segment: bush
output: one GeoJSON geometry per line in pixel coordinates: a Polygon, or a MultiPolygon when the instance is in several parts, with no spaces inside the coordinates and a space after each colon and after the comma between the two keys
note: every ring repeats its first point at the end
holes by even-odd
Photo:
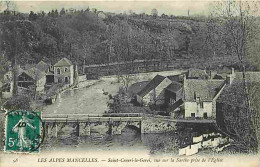
{"type": "Polygon", "coordinates": [[[30,105],[30,101],[31,101],[30,97],[22,95],[18,95],[18,96],[13,97],[7,101],[5,105],[4,104],[4,108],[5,108],[9,110],[29,110],[31,109],[30,105]]]}

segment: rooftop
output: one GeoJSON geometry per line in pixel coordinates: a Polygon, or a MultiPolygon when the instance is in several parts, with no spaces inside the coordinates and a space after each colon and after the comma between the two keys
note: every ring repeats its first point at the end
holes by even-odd
{"type": "Polygon", "coordinates": [[[72,63],[69,59],[65,58],[63,58],[57,62],[54,66],[58,67],[57,66],[59,67],[66,66],[71,66],[72,64],[72,63]]]}
{"type": "Polygon", "coordinates": [[[35,67],[41,71],[44,72],[48,70],[50,66],[50,65],[42,61],[40,61],[35,67]]]}
{"type": "Polygon", "coordinates": [[[142,97],[143,97],[147,94],[152,90],[156,88],[166,77],[160,75],[156,75],[144,88],[140,90],[137,94],[138,95],[142,97]]]}
{"type": "Polygon", "coordinates": [[[209,76],[206,72],[205,70],[199,69],[194,69],[192,68],[188,70],[188,73],[187,78],[194,79],[208,79],[209,77],[209,76]]]}
{"type": "Polygon", "coordinates": [[[172,82],[168,87],[167,85],[166,90],[168,90],[168,91],[176,93],[178,91],[182,88],[182,84],[178,82],[174,81],[172,81],[172,82]]]}
{"type": "Polygon", "coordinates": [[[141,81],[143,82],[138,82],[133,84],[128,88],[128,92],[136,95],[136,94],[142,90],[150,81],[141,81]]]}
{"type": "Polygon", "coordinates": [[[24,72],[26,73],[26,74],[35,80],[35,79],[38,80],[44,77],[45,75],[45,73],[34,67],[24,72]]]}
{"type": "MultiPolygon", "coordinates": [[[[231,85],[227,85],[217,100],[217,102],[221,103],[225,103],[229,105],[240,107],[246,107],[246,95],[242,76],[242,72],[235,72],[236,76],[234,80],[231,85]]],[[[252,90],[255,94],[255,90],[253,90],[254,85],[256,84],[260,84],[260,72],[246,72],[246,78],[248,89],[249,87],[249,92],[251,92],[250,90],[252,90]]]]}
{"type": "Polygon", "coordinates": [[[192,79],[188,79],[185,81],[184,92],[184,100],[187,101],[196,101],[196,97],[197,99],[199,97],[201,101],[212,101],[220,89],[223,84],[224,84],[224,80],[200,80],[192,79]]]}

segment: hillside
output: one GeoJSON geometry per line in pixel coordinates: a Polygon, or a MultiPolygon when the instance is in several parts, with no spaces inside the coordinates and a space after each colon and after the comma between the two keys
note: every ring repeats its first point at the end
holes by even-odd
{"type": "MultiPolygon", "coordinates": [[[[87,10],[83,11],[61,11],[53,10],[47,14],[43,12],[37,14],[32,12],[29,14],[15,13],[4,13],[0,14],[1,42],[0,48],[3,55],[4,53],[10,62],[16,60],[18,64],[37,63],[42,59],[53,64],[63,57],[68,58],[80,66],[84,64],[88,65],[93,64],[105,64],[109,62],[114,62],[131,61],[141,59],[146,60],[150,59],[173,60],[177,59],[200,60],[204,62],[213,58],[220,59],[228,55],[223,42],[214,42],[210,41],[211,34],[206,17],[156,17],[145,15],[125,15],[121,14],[113,15],[109,15],[105,18],[99,18],[96,13],[91,12],[87,10]],[[213,50],[213,45],[219,45],[219,50],[213,50]]],[[[236,62],[233,58],[232,61],[236,62]]],[[[223,59],[223,62],[227,59],[223,59]]]]}

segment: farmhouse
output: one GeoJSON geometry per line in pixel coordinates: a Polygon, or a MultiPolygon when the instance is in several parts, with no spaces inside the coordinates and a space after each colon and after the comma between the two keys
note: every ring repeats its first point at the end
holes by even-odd
{"type": "Polygon", "coordinates": [[[45,61],[40,61],[35,67],[41,71],[47,73],[51,71],[53,71],[53,66],[44,62],[45,61]]]}
{"type": "Polygon", "coordinates": [[[53,66],[50,64],[45,63],[44,61],[40,61],[35,67],[40,70],[40,71],[45,73],[46,77],[46,84],[49,84],[54,83],[54,77],[53,66]]]}
{"type": "Polygon", "coordinates": [[[202,118],[208,118],[208,117],[212,118],[216,118],[216,100],[224,88],[226,84],[224,80],[206,80],[190,79],[186,79],[184,82],[184,97],[183,97],[185,113],[185,118],[193,118],[197,117],[202,118]]]}
{"type": "Polygon", "coordinates": [[[183,91],[182,87],[182,82],[183,78],[182,75],[178,75],[170,76],[165,77],[160,75],[156,75],[153,79],[141,87],[141,88],[137,94],[137,101],[145,105],[151,104],[160,105],[171,105],[182,98],[182,93],[183,91]]]}
{"type": "Polygon", "coordinates": [[[62,58],[61,60],[57,62],[54,66],[54,82],[57,83],[63,83],[71,85],[74,83],[74,67],[71,61],[66,58],[62,58]]]}
{"type": "Polygon", "coordinates": [[[137,101],[140,103],[145,104],[143,105],[154,104],[158,105],[160,104],[164,104],[165,96],[165,92],[164,88],[165,88],[171,84],[173,82],[168,78],[160,75],[156,75],[142,90],[137,93],[137,101]]]}
{"type": "Polygon", "coordinates": [[[137,93],[137,101],[145,105],[155,104],[156,105],[164,105],[172,111],[183,106],[184,111],[181,115],[186,118],[193,118],[216,119],[216,101],[220,95],[227,85],[231,85],[234,80],[236,76],[233,68],[231,74],[227,74],[219,78],[215,76],[219,74],[211,75],[214,73],[207,74],[205,70],[195,69],[190,69],[186,72],[182,73],[179,75],[168,76],[166,77],[159,75],[155,76],[151,81],[142,85],[137,93]]]}
{"type": "Polygon", "coordinates": [[[44,91],[44,87],[46,82],[46,77],[44,73],[37,69],[37,68],[34,67],[26,71],[21,73],[18,77],[17,79],[17,83],[18,87],[20,87],[30,89],[31,86],[36,86],[36,90],[37,92],[41,92],[44,91]]]}

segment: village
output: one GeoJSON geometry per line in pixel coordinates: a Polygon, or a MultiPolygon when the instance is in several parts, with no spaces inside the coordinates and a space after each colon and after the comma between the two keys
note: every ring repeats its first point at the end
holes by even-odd
{"type": "MultiPolygon", "coordinates": [[[[206,14],[195,14],[193,10],[185,9],[182,14],[160,10],[154,7],[147,12],[138,12],[131,10],[118,12],[99,9],[93,3],[93,8],[88,5],[81,8],[73,6],[59,6],[55,9],[20,11],[11,7],[17,3],[6,2],[2,3],[4,9],[0,14],[0,90],[0,138],[7,146],[0,145],[0,149],[8,148],[12,150],[12,144],[17,142],[17,146],[21,151],[23,143],[30,143],[24,151],[36,148],[44,153],[58,151],[91,151],[101,150],[105,151],[118,150],[128,151],[139,150],[148,155],[173,155],[185,160],[185,156],[197,155],[201,156],[235,154],[253,154],[259,152],[259,112],[260,72],[258,49],[259,31],[259,18],[242,14],[238,18],[236,11],[228,11],[222,15],[212,9],[206,14]],[[28,128],[20,127],[20,122],[24,122],[26,126],[33,118],[18,117],[14,120],[19,122],[7,125],[6,129],[11,128],[9,138],[4,139],[5,135],[4,124],[9,118],[14,119],[9,112],[20,112],[29,111],[37,113],[37,133],[34,129],[30,135],[28,128]],[[33,139],[23,142],[23,136],[33,139]],[[23,128],[23,132],[17,131],[17,127],[23,128]],[[16,132],[20,141],[12,139],[17,138],[16,132]]],[[[242,4],[229,2],[222,4],[212,4],[220,9],[242,4]]],[[[32,124],[31,129],[36,128],[32,124]]],[[[217,161],[213,159],[208,161],[217,161]]]]}
{"type": "MultiPolygon", "coordinates": [[[[130,78],[127,84],[121,80],[117,80],[118,76],[114,75],[101,77],[93,74],[93,65],[91,72],[79,75],[77,68],[68,58],[63,58],[53,65],[41,61],[28,69],[18,66],[17,71],[17,80],[18,94],[23,95],[28,95],[32,98],[41,105],[52,105],[63,92],[74,89],[81,89],[89,85],[90,90],[92,85],[102,80],[104,81],[108,78],[114,78],[115,82],[118,82],[116,91],[112,94],[105,91],[110,89],[104,86],[99,94],[105,98],[107,109],[98,112],[98,114],[126,114],[133,113],[156,116],[174,121],[177,120],[189,126],[204,124],[208,122],[210,126],[214,123],[219,131],[202,131],[192,136],[190,145],[183,144],[179,151],[179,155],[189,155],[196,154],[200,149],[214,148],[215,152],[223,151],[223,149],[231,145],[230,143],[231,139],[226,136],[225,133],[219,133],[226,123],[225,116],[226,112],[224,107],[238,108],[243,106],[242,102],[236,101],[232,104],[229,99],[238,98],[237,90],[242,83],[242,73],[237,71],[233,68],[217,71],[191,68],[187,70],[180,70],[178,73],[169,71],[163,72],[157,72],[149,77],[140,77],[143,73],[137,74],[126,74],[130,78]]],[[[13,70],[9,70],[4,76],[3,93],[3,97],[7,99],[12,97],[12,90],[14,89],[13,70]]],[[[147,127],[142,129],[142,133],[156,133],[171,130],[160,123],[151,129],[150,123],[146,123],[147,127]]],[[[247,82],[260,82],[260,72],[247,72],[246,75],[247,82]]],[[[61,109],[58,114],[65,114],[61,109]]],[[[85,67],[84,71],[89,71],[88,67],[85,67]]],[[[83,111],[79,114],[88,114],[83,111]]],[[[115,133],[121,134],[121,130],[115,133]]],[[[55,114],[50,112],[47,114],[55,114]]]]}

